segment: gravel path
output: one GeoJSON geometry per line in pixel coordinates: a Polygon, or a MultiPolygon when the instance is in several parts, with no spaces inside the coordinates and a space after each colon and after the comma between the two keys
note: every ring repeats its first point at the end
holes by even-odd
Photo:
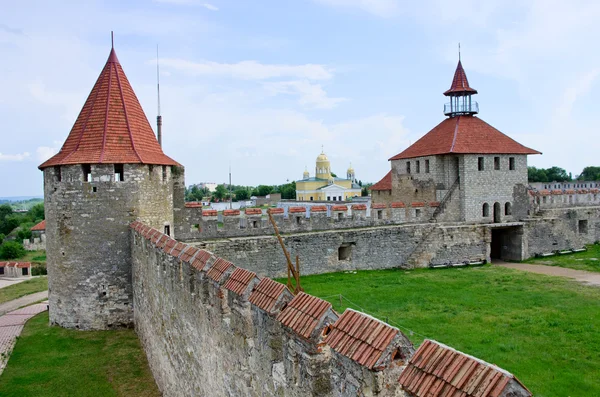
{"type": "Polygon", "coordinates": [[[0,316],[4,315],[4,314],[22,307],[48,298],[48,290],[28,295],[22,297],[11,301],[0,304],[0,316]]]}
{"type": "Polygon", "coordinates": [[[571,278],[584,284],[600,287],[600,273],[597,273],[554,266],[540,265],[517,263],[510,263],[498,260],[493,260],[493,264],[500,266],[534,273],[571,278]]]}

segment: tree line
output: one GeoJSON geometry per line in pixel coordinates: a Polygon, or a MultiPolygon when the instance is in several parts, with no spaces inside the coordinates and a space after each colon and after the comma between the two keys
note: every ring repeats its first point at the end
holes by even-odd
{"type": "Polygon", "coordinates": [[[200,187],[197,185],[191,185],[185,189],[185,201],[201,201],[207,199],[214,202],[229,201],[231,196],[232,201],[242,201],[250,199],[253,196],[265,196],[274,193],[280,193],[283,199],[295,199],[295,194],[296,186],[295,181],[280,185],[260,185],[255,187],[251,186],[231,185],[231,195],[229,185],[225,184],[218,184],[214,192],[210,192],[207,187],[200,187]]]}
{"type": "Polygon", "coordinates": [[[14,259],[25,255],[25,250],[22,244],[23,239],[30,239],[32,235],[31,227],[44,220],[44,203],[37,203],[26,212],[15,212],[9,203],[0,205],[0,259],[14,259]]]}
{"type": "Polygon", "coordinates": [[[592,166],[585,167],[581,173],[574,178],[573,178],[571,173],[567,173],[567,171],[562,168],[555,166],[546,169],[530,166],[528,169],[528,178],[529,182],[566,182],[575,180],[582,181],[600,181],[600,167],[592,166]]]}

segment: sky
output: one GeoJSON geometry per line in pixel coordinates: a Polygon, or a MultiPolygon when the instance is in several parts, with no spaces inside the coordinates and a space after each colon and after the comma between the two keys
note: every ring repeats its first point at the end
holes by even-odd
{"type": "Polygon", "coordinates": [[[156,74],[156,46],[159,45],[163,150],[186,167],[186,183],[226,182],[230,165],[234,185],[280,184],[301,178],[305,167],[314,175],[315,159],[323,147],[336,174],[343,176],[351,163],[362,182],[376,182],[390,170],[388,158],[400,152],[443,120],[443,108],[458,59],[458,43],[470,85],[478,90],[479,117],[522,144],[544,153],[529,157],[529,165],[540,167],[560,166],[577,176],[586,165],[599,165],[600,51],[596,50],[600,31],[600,1],[431,0],[427,1],[372,0],[226,0],[24,1],[3,3],[0,19],[0,121],[0,196],[43,195],[43,177],[37,166],[60,149],[110,53],[110,31],[114,31],[116,53],[153,127],[157,113],[156,74]]]}

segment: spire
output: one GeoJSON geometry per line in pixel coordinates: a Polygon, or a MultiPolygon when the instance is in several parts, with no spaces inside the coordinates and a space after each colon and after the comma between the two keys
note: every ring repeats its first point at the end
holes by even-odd
{"type": "Polygon", "coordinates": [[[72,164],[97,164],[101,163],[118,164],[135,164],[178,165],[178,163],[164,154],[156,139],[155,135],[129,82],[112,47],[107,61],[59,153],[40,165],[40,169],[52,166],[72,164]]]}
{"type": "MultiPolygon", "coordinates": [[[[466,94],[477,94],[477,90],[474,89],[469,86],[468,80],[460,59],[459,59],[458,64],[454,76],[450,89],[444,92],[444,96],[460,96],[466,94]]],[[[460,51],[459,53],[459,58],[460,58],[460,51]]]]}

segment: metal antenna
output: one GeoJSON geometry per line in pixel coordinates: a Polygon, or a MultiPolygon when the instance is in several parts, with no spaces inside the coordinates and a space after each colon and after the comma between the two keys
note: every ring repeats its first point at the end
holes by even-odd
{"type": "Polygon", "coordinates": [[[114,35],[112,30],[111,33],[111,48],[114,49],[114,35]]]}
{"type": "Polygon", "coordinates": [[[460,41],[458,44],[458,49],[459,61],[461,60],[461,56],[460,45],[460,41]]]}
{"type": "Polygon", "coordinates": [[[162,147],[162,121],[160,101],[160,86],[159,75],[160,77],[159,68],[159,60],[158,43],[157,46],[156,50],[157,58],[156,57],[157,64],[157,92],[158,104],[157,127],[157,139],[160,146],[162,147]]]}

